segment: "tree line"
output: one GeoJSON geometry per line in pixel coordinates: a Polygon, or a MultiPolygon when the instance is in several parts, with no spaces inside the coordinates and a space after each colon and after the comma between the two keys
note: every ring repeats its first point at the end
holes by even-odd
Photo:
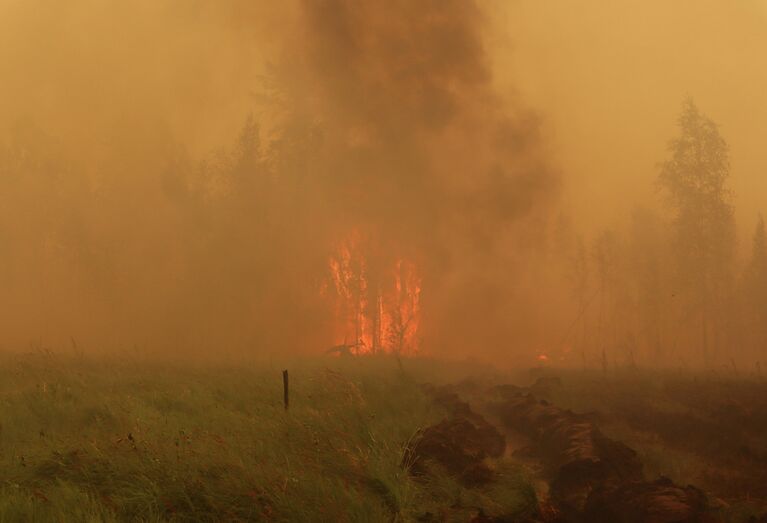
{"type": "MultiPolygon", "coordinates": [[[[242,347],[312,347],[318,331],[332,335],[333,309],[322,290],[333,286],[329,263],[348,226],[348,217],[359,216],[361,183],[349,190],[332,169],[317,169],[324,156],[322,123],[295,118],[266,143],[255,118],[248,118],[232,146],[196,161],[174,141],[125,143],[98,162],[80,162],[34,126],[20,127],[0,147],[0,282],[4,291],[1,325],[7,343],[37,336],[84,337],[97,330],[99,342],[110,337],[115,344],[145,343],[204,347],[212,344],[242,347]]],[[[656,176],[660,208],[636,207],[627,228],[604,231],[587,240],[564,218],[550,220],[530,236],[545,238],[523,252],[532,262],[520,265],[541,289],[539,342],[571,363],[605,367],[613,365],[727,366],[754,369],[767,350],[767,240],[763,218],[756,221],[748,260],[737,260],[734,198],[728,186],[730,172],[729,149],[716,124],[687,99],[678,118],[678,135],[672,139],[656,176]]],[[[429,307],[428,271],[422,303],[429,307]]]]}
{"type": "Polygon", "coordinates": [[[589,242],[570,230],[556,246],[566,253],[567,277],[579,319],[567,336],[568,349],[594,365],[612,365],[663,364],[673,366],[727,367],[756,370],[767,353],[767,246],[764,221],[760,214],[756,222],[749,259],[744,264],[737,261],[733,195],[728,186],[730,171],[729,148],[716,123],[700,111],[692,99],[684,102],[678,121],[678,133],[669,143],[666,159],[661,162],[656,180],[661,210],[639,207],[633,210],[628,227],[623,231],[605,230],[589,242]]]}

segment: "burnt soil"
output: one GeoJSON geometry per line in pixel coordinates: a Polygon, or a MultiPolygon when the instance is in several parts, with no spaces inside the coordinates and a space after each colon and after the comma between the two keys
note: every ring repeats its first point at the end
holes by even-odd
{"type": "MultiPolygon", "coordinates": [[[[447,412],[444,420],[423,430],[407,449],[405,463],[413,475],[429,474],[425,463],[437,462],[464,484],[470,487],[494,482],[492,461],[505,453],[508,439],[526,442],[512,451],[521,463],[534,463],[534,471],[549,488],[540,493],[538,512],[524,521],[659,523],[669,522],[764,521],[767,516],[735,514],[730,505],[745,495],[754,507],[761,507],[760,497],[767,497],[767,456],[761,447],[761,435],[767,436],[767,398],[764,387],[750,384],[720,384],[715,387],[695,381],[670,381],[652,390],[664,397],[662,402],[652,394],[614,394],[610,401],[599,403],[600,411],[578,412],[557,406],[550,398],[563,387],[560,378],[549,376],[538,379],[530,388],[511,385],[481,386],[474,382],[465,382],[453,386],[427,387],[427,391],[447,412]],[[639,455],[630,443],[607,436],[600,426],[606,420],[617,420],[655,435],[665,445],[697,453],[716,464],[693,484],[679,484],[664,476],[648,474],[639,455]],[[666,407],[671,400],[676,406],[673,411],[666,407]]],[[[474,521],[512,521],[478,517],[474,521]]]]}

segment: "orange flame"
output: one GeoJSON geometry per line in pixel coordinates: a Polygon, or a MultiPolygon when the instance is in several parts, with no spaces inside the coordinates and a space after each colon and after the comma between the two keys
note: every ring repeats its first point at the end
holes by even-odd
{"type": "Polygon", "coordinates": [[[370,268],[363,252],[359,235],[353,235],[341,244],[329,261],[329,269],[334,291],[334,313],[336,320],[335,337],[356,354],[383,352],[412,355],[418,352],[418,331],[420,316],[421,281],[414,264],[404,259],[398,259],[388,267],[380,268],[375,273],[370,268]]]}

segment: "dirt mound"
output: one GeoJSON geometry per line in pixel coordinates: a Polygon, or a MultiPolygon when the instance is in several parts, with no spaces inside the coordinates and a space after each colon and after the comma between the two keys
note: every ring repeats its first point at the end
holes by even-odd
{"type": "Polygon", "coordinates": [[[612,488],[604,488],[594,491],[588,499],[583,515],[584,521],[624,523],[700,523],[717,521],[709,509],[707,497],[703,492],[693,486],[681,487],[676,485],[668,478],[662,477],[653,482],[627,482],[612,488]]]}
{"type": "Polygon", "coordinates": [[[710,462],[710,466],[696,481],[726,498],[737,499],[745,493],[757,499],[767,500],[767,448],[764,443],[767,439],[767,427],[762,427],[759,417],[760,399],[750,396],[750,389],[732,387],[716,389],[722,396],[716,395],[707,389],[708,385],[704,382],[695,388],[691,385],[677,384],[665,386],[668,393],[682,408],[669,411],[657,407],[653,398],[646,398],[629,396],[615,403],[613,408],[616,417],[636,430],[654,433],[666,446],[705,456],[710,462]],[[743,393],[743,397],[723,397],[727,395],[743,393]],[[696,391],[702,398],[695,398],[696,391]]]}
{"type": "Polygon", "coordinates": [[[453,392],[446,390],[434,391],[434,400],[448,410],[448,418],[421,431],[406,450],[404,460],[409,467],[410,472],[416,475],[424,474],[427,470],[426,463],[431,460],[441,464],[450,473],[467,485],[479,485],[492,481],[494,473],[484,460],[501,456],[505,449],[505,439],[496,428],[475,412],[453,392]]]}
{"type": "Polygon", "coordinates": [[[562,387],[562,382],[560,378],[556,377],[539,377],[533,385],[529,387],[529,392],[539,398],[548,398],[553,391],[562,387]]]}
{"type": "Polygon", "coordinates": [[[469,421],[476,429],[475,436],[479,441],[481,446],[489,457],[499,457],[504,453],[506,446],[505,438],[498,430],[481,415],[473,411],[468,403],[460,399],[459,395],[447,388],[436,391],[434,395],[434,401],[444,407],[452,419],[464,419],[469,421]]]}
{"type": "Polygon", "coordinates": [[[578,415],[568,410],[563,410],[522,391],[506,387],[498,391],[505,399],[495,407],[506,426],[530,437],[533,446],[527,451],[541,460],[551,481],[551,497],[558,505],[567,510],[581,510],[592,490],[598,486],[642,479],[642,465],[634,451],[620,442],[609,439],[599,431],[589,416],[578,415]]]}
{"type": "Polygon", "coordinates": [[[712,521],[709,500],[702,491],[692,486],[680,487],[664,477],[652,482],[644,481],[642,475],[642,465],[635,451],[621,442],[609,438],[603,434],[595,424],[595,416],[579,414],[552,405],[536,398],[527,389],[506,386],[495,389],[501,401],[494,406],[505,425],[528,436],[532,443],[528,452],[540,459],[550,480],[550,497],[564,521],[576,521],[626,523],[642,523],[701,522],[712,521]]]}

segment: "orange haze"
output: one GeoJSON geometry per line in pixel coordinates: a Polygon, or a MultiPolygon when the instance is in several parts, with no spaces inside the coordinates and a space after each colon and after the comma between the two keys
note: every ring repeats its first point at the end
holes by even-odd
{"type": "MultiPolygon", "coordinates": [[[[767,2],[760,0],[611,1],[393,0],[200,1],[138,0],[129,2],[0,0],[0,344],[11,351],[32,345],[103,353],[138,349],[148,354],[258,355],[278,353],[320,354],[335,345],[363,343],[366,349],[441,356],[492,358],[506,365],[600,364],[608,354],[613,362],[687,362],[697,357],[694,338],[655,310],[675,310],[673,283],[660,285],[664,298],[647,303],[635,261],[644,237],[664,256],[666,212],[655,183],[684,100],[689,95],[717,124],[730,146],[733,198],[739,241],[733,275],[746,265],[758,213],[767,210],[767,67],[767,2]],[[595,273],[612,248],[617,269],[597,285],[595,273]]],[[[753,351],[736,352],[720,335],[721,356],[754,359],[753,351]]]]}

